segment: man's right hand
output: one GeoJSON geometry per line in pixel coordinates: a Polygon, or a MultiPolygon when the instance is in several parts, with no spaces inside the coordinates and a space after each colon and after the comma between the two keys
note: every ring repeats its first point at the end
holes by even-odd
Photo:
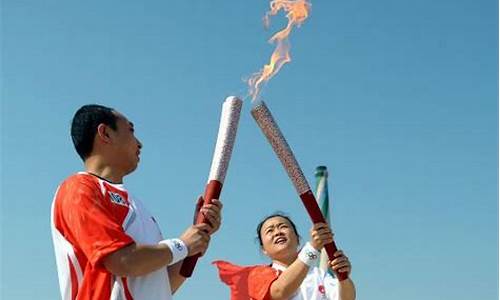
{"type": "Polygon", "coordinates": [[[204,223],[200,223],[202,224],[193,225],[188,228],[180,237],[180,238],[186,245],[188,249],[188,255],[191,256],[198,254],[203,255],[207,249],[210,240],[210,236],[208,233],[211,229],[210,225],[204,223]]]}

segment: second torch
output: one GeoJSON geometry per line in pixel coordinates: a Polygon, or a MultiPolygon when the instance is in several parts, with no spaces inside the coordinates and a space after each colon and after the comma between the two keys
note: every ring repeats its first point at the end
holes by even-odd
{"type": "MultiPolygon", "coordinates": [[[[294,155],[282,133],[274,119],[269,109],[263,101],[257,101],[251,110],[251,114],[266,137],[271,145],[274,151],[280,160],[298,193],[313,223],[325,223],[325,220],[308,183],[294,155]]],[[[334,259],[334,253],[338,250],[334,242],[324,245],[330,261],[334,259]]],[[[340,281],[347,279],[347,273],[336,273],[337,276],[340,281]]]]}

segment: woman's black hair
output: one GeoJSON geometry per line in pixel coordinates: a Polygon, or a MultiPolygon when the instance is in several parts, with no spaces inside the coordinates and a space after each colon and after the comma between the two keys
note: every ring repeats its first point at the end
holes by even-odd
{"type": "Polygon", "coordinates": [[[293,229],[298,239],[299,240],[300,240],[300,236],[293,221],[284,213],[280,211],[279,211],[265,217],[258,225],[256,229],[257,237],[256,239],[258,240],[261,247],[263,246],[263,244],[261,234],[261,230],[264,223],[268,220],[275,217],[280,217],[285,219],[289,222],[293,229]]]}

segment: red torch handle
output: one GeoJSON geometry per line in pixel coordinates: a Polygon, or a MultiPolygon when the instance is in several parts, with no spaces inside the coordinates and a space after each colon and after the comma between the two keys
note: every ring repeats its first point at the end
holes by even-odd
{"type": "MultiPolygon", "coordinates": [[[[313,223],[326,223],[323,215],[311,190],[308,191],[300,195],[300,197],[313,223]]],[[[330,261],[334,259],[334,253],[338,250],[334,242],[324,245],[330,261]]],[[[347,279],[348,274],[344,272],[337,272],[336,275],[340,282],[341,281],[347,279]]]]}
{"type": "MultiPolygon", "coordinates": [[[[222,183],[216,180],[210,180],[206,187],[204,195],[204,204],[209,204],[212,199],[219,199],[220,194],[222,189],[222,183]]],[[[187,278],[191,277],[191,276],[196,265],[197,261],[200,256],[199,254],[195,254],[197,255],[190,256],[184,259],[183,263],[180,270],[181,275],[187,278]]],[[[205,223],[210,223],[205,218],[203,214],[198,214],[196,220],[196,224],[205,223]]]]}

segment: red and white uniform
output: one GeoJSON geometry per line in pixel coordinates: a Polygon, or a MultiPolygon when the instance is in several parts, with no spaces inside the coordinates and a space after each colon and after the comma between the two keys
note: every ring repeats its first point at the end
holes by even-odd
{"type": "Polygon", "coordinates": [[[51,222],[52,234],[56,258],[61,295],[63,300],[85,299],[100,300],[113,300],[117,299],[132,300],[150,299],[167,300],[172,299],[168,275],[166,267],[141,277],[117,277],[110,273],[102,264],[102,259],[107,255],[134,242],[140,244],[156,244],[163,239],[161,232],[156,222],[140,201],[131,197],[122,184],[114,184],[87,173],[78,173],[65,180],[58,188],[52,205],[51,222]]]}
{"type": "MultiPolygon", "coordinates": [[[[334,278],[329,274],[317,267],[310,267],[308,272],[306,276],[300,286],[298,290],[292,296],[289,300],[338,300],[338,280],[334,278]]],[[[272,267],[277,270],[282,271],[286,270],[286,267],[275,263],[273,263],[272,267]]]]}
{"type": "MultiPolygon", "coordinates": [[[[286,267],[276,264],[269,266],[262,265],[246,266],[240,266],[224,261],[215,261],[214,263],[219,270],[219,275],[221,280],[231,288],[231,300],[270,300],[270,289],[273,282],[282,274],[286,267]]],[[[288,300],[339,300],[339,289],[338,280],[334,278],[317,267],[311,267],[299,288],[288,300]]]]}

